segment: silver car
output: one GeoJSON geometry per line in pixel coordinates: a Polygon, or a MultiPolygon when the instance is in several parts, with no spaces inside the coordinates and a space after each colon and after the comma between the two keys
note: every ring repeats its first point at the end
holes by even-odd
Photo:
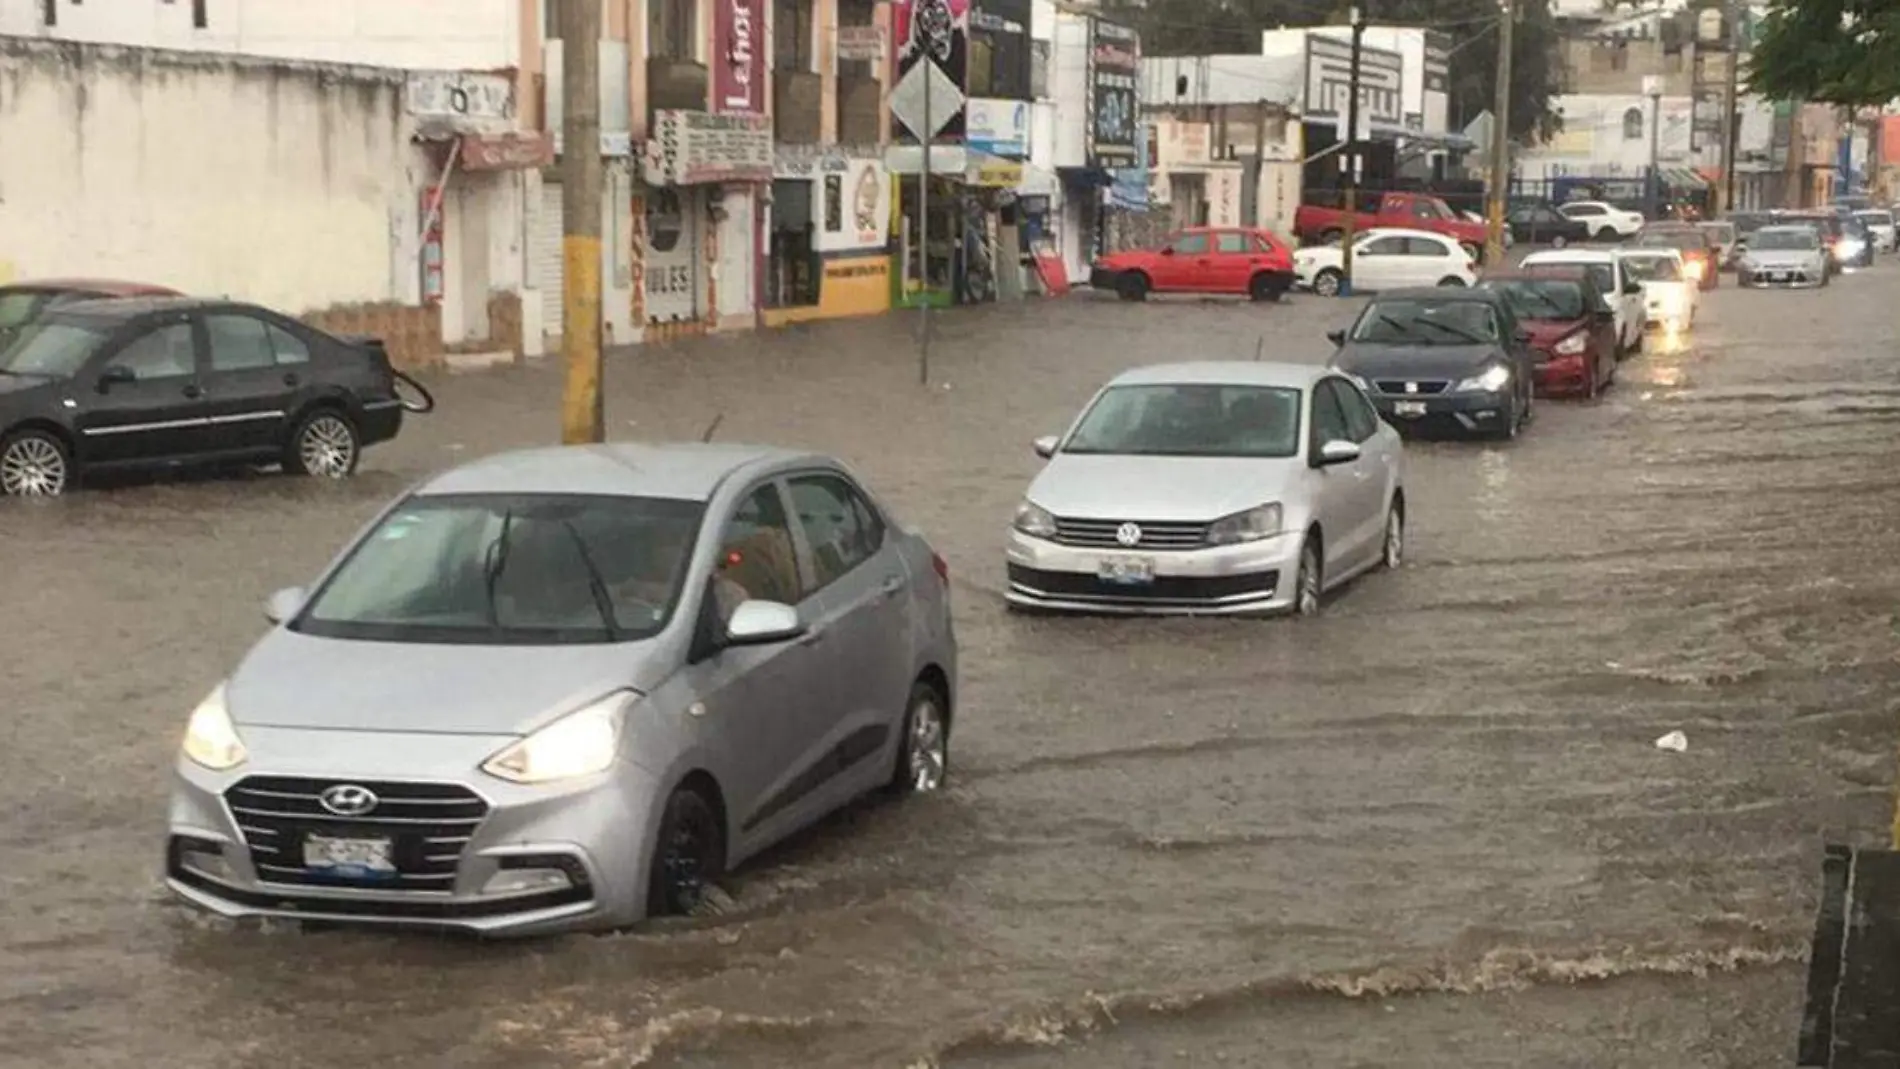
{"type": "Polygon", "coordinates": [[[1812,225],[1774,225],[1760,228],[1751,235],[1737,266],[1738,284],[1742,286],[1825,286],[1829,284],[1833,268],[1819,231],[1812,225]]]}
{"type": "Polygon", "coordinates": [[[1401,563],[1406,513],[1402,443],[1351,378],[1323,367],[1259,362],[1161,364],[1124,373],[1098,392],[1064,436],[1036,440],[1035,451],[1049,460],[1017,510],[1007,545],[1008,604],[1015,609],[1116,613],[1215,614],[1318,613],[1324,593],[1363,572],[1401,563]]]}
{"type": "Polygon", "coordinates": [[[277,624],[192,714],[176,769],[166,862],[168,886],[186,901],[217,913],[449,927],[500,935],[628,925],[655,914],[691,911],[726,869],[869,790],[933,791],[946,777],[957,668],[946,564],[919,535],[903,529],[839,463],[823,457],[747,446],[700,445],[555,448],[497,455],[435,477],[390,505],[324,573],[307,596],[295,588],[272,596],[267,615],[277,624]]]}

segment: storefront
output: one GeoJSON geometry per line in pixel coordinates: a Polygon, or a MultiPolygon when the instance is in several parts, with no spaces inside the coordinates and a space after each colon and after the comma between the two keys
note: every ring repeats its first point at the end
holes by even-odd
{"type": "Polygon", "coordinates": [[[655,113],[653,140],[649,143],[644,164],[646,191],[638,199],[633,243],[640,265],[641,284],[636,288],[636,316],[645,327],[648,342],[727,325],[749,325],[756,309],[753,282],[758,264],[755,239],[762,202],[756,189],[772,179],[772,145],[769,119],[756,115],[716,115],[703,112],[664,110],[655,113]]]}
{"type": "Polygon", "coordinates": [[[919,179],[922,172],[921,150],[914,146],[893,146],[885,155],[892,176],[892,302],[897,307],[943,306],[996,300],[999,265],[1016,266],[1017,252],[1003,243],[1003,209],[1014,200],[1025,173],[1024,164],[956,147],[932,149],[928,203],[919,179]]]}
{"type": "Polygon", "coordinates": [[[771,202],[767,217],[767,258],[763,323],[769,327],[813,320],[883,313],[891,307],[889,243],[890,184],[882,161],[855,156],[835,148],[779,145],[775,157],[771,202]]]}
{"type": "Polygon", "coordinates": [[[891,14],[894,43],[893,83],[888,95],[892,140],[884,159],[894,177],[889,198],[893,265],[891,269],[891,300],[898,307],[954,304],[961,288],[968,158],[964,150],[970,47],[968,3],[953,5],[940,0],[893,0],[891,14]]]}

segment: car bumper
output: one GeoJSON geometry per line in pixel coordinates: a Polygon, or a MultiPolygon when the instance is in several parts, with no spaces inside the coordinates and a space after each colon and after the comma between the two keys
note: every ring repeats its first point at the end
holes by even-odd
{"type": "Polygon", "coordinates": [[[600,776],[533,789],[469,773],[509,740],[505,738],[247,728],[241,729],[252,756],[240,769],[218,774],[181,760],[175,773],[165,854],[165,883],[176,896],[193,906],[231,918],[274,918],[465,931],[490,936],[537,935],[631,923],[644,915],[646,864],[650,852],[649,803],[660,785],[625,763],[600,776]],[[397,873],[379,878],[322,875],[303,865],[302,842],[311,833],[391,840],[397,873]],[[385,800],[371,815],[350,819],[329,815],[314,799],[325,785],[364,784],[385,800]]]}
{"type": "Polygon", "coordinates": [[[1742,268],[1739,272],[1740,280],[1752,286],[1775,286],[1795,288],[1818,287],[1826,273],[1822,270],[1796,267],[1763,267],[1754,269],[1742,268]]]}
{"type": "Polygon", "coordinates": [[[1587,353],[1553,357],[1537,365],[1535,370],[1534,387],[1539,396],[1559,397],[1588,394],[1593,371],[1587,353]]]}
{"type": "Polygon", "coordinates": [[[1399,396],[1375,394],[1372,399],[1381,416],[1389,423],[1402,431],[1458,431],[1476,433],[1487,433],[1505,428],[1512,414],[1513,399],[1509,393],[1462,393],[1422,396],[1399,396]]]}
{"type": "Polygon", "coordinates": [[[1300,539],[1290,533],[1239,545],[1149,552],[1071,546],[1011,531],[1006,550],[1008,585],[1006,600],[1013,606],[1047,611],[1131,615],[1215,615],[1268,614],[1290,610],[1294,605],[1300,539]],[[1103,561],[1121,561],[1141,557],[1153,563],[1153,582],[1138,584],[1114,584],[1098,577],[1103,561]]]}
{"type": "Polygon", "coordinates": [[[1097,267],[1092,267],[1089,274],[1089,284],[1093,289],[1116,290],[1124,272],[1118,270],[1114,270],[1097,267]]]}
{"type": "Polygon", "coordinates": [[[404,410],[399,399],[364,401],[360,417],[362,442],[366,445],[389,441],[397,437],[402,427],[404,419],[404,410]]]}

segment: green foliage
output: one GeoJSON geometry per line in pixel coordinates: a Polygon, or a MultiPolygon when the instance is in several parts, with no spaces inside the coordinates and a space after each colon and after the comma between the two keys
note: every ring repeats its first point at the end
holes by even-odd
{"type": "MultiPolygon", "coordinates": [[[[1348,5],[1330,0],[1149,0],[1144,7],[1119,6],[1116,14],[1141,31],[1144,55],[1258,54],[1262,30],[1346,23],[1348,5]]],[[[1369,23],[1424,26],[1441,30],[1452,39],[1450,111],[1455,128],[1493,106],[1497,62],[1496,32],[1498,8],[1497,0],[1360,0],[1369,23]]],[[[1517,0],[1518,21],[1514,29],[1511,131],[1514,138],[1547,137],[1560,125],[1549,105],[1553,84],[1559,80],[1558,34],[1548,0],[1517,0]]]]}
{"type": "Polygon", "coordinates": [[[1772,0],[1747,65],[1748,91],[1774,100],[1808,100],[1851,106],[1881,105],[1900,96],[1900,5],[1891,0],[1772,0]]]}

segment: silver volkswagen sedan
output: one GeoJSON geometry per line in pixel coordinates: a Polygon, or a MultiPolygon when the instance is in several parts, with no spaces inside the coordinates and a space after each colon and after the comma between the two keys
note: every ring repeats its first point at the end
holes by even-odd
{"type": "Polygon", "coordinates": [[[1351,379],[1326,367],[1256,362],[1206,362],[1156,365],[1123,373],[1099,391],[1065,435],[1037,440],[1034,450],[1049,461],[1018,508],[1007,547],[1008,604],[1014,609],[1113,613],[1216,614],[1318,613],[1324,593],[1368,570],[1400,564],[1404,543],[1403,445],[1351,379]]]}
{"type": "Polygon", "coordinates": [[[694,908],[727,868],[869,790],[929,792],[945,782],[957,667],[945,562],[832,459],[759,447],[699,445],[560,447],[492,456],[437,476],[392,503],[314,583],[270,598],[272,629],[189,717],[169,810],[167,885],[189,903],[222,914],[448,927],[506,935],[620,926],[694,908]]]}

